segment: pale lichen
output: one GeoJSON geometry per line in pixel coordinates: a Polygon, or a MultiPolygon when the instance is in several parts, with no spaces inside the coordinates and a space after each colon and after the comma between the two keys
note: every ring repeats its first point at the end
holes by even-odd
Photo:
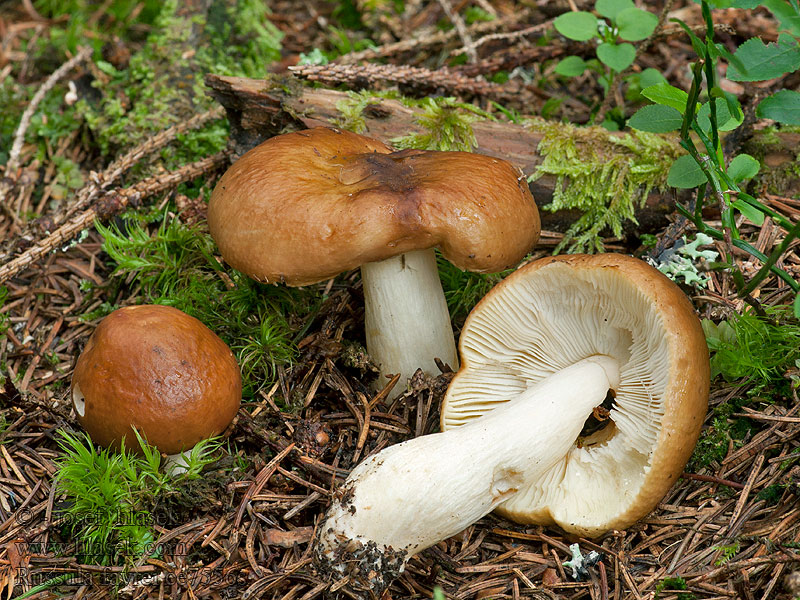
{"type": "Polygon", "coordinates": [[[556,182],[553,199],[544,209],[552,211],[576,209],[584,213],[570,227],[554,252],[602,252],[604,248],[601,235],[607,230],[616,238],[622,235],[623,224],[628,220],[636,224],[635,209],[642,206],[652,188],[664,189],[668,171],[673,161],[683,153],[676,139],[638,131],[622,134],[610,132],[601,127],[583,127],[534,119],[526,122],[527,129],[544,135],[537,149],[543,160],[529,179],[533,181],[545,175],[556,176],[556,182]]]}
{"type": "Polygon", "coordinates": [[[713,250],[700,250],[698,246],[705,246],[713,243],[713,238],[703,233],[698,233],[695,239],[688,243],[685,236],[675,244],[672,248],[665,251],[655,259],[648,258],[648,262],[675,282],[681,277],[685,284],[697,287],[707,287],[710,279],[707,273],[700,271],[698,267],[707,270],[708,263],[715,261],[719,258],[719,254],[713,250]]]}

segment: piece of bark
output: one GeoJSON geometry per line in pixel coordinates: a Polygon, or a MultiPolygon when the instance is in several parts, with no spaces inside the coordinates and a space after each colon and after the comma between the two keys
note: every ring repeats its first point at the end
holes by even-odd
{"type": "MultiPolygon", "coordinates": [[[[208,74],[205,79],[211,95],[226,109],[231,129],[231,141],[235,155],[240,155],[268,138],[289,130],[335,125],[341,116],[337,103],[348,98],[346,93],[334,90],[309,88],[294,79],[258,80],[208,74]]],[[[508,160],[526,175],[533,174],[543,158],[535,151],[543,136],[516,124],[484,120],[472,124],[477,143],[476,152],[508,160]]],[[[380,98],[380,103],[368,106],[364,111],[365,134],[390,144],[392,139],[412,133],[421,133],[425,130],[414,121],[415,111],[396,100],[380,98]]],[[[644,206],[635,213],[640,226],[630,223],[626,229],[647,232],[658,231],[668,223],[668,217],[674,210],[676,194],[652,192],[644,206]]],[[[578,210],[563,210],[558,212],[540,211],[543,229],[560,232],[567,230],[581,214],[578,210]]],[[[555,176],[544,175],[529,185],[539,208],[551,202],[556,182],[555,176]]]]}
{"type": "MultiPolygon", "coordinates": [[[[205,79],[211,95],[226,109],[231,128],[231,141],[235,155],[241,154],[268,138],[288,130],[335,125],[342,116],[336,104],[348,98],[345,92],[305,86],[291,77],[262,80],[220,76],[209,73],[205,79]]],[[[526,175],[533,174],[543,158],[536,152],[544,134],[511,123],[483,120],[472,124],[477,143],[476,152],[508,160],[526,175]]],[[[415,122],[415,111],[396,100],[379,98],[379,102],[364,109],[365,134],[391,145],[391,140],[411,133],[422,133],[424,129],[415,122]]],[[[657,232],[665,227],[674,211],[678,192],[672,188],[664,192],[652,190],[643,206],[635,211],[638,226],[632,223],[626,225],[625,232],[657,232]]],[[[562,211],[541,211],[542,227],[547,230],[564,232],[582,214],[576,210],[562,211]]],[[[557,177],[545,175],[530,183],[530,188],[540,208],[552,201],[557,177]]],[[[689,198],[688,192],[682,192],[680,198],[683,203],[689,198]]],[[[711,219],[719,215],[710,213],[706,216],[711,219]]]]}
{"type": "Polygon", "coordinates": [[[314,528],[309,526],[295,528],[289,531],[285,531],[277,529],[267,529],[262,532],[262,542],[267,545],[274,545],[286,548],[290,548],[295,545],[309,542],[313,535],[314,528]]]}

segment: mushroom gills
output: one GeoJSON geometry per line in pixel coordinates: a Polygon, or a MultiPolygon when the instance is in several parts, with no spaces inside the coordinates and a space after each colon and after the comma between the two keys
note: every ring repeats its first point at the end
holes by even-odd
{"type": "Polygon", "coordinates": [[[664,411],[663,397],[669,380],[668,336],[662,319],[645,293],[626,280],[617,269],[576,270],[555,262],[528,279],[520,278],[517,286],[505,286],[502,292],[486,300],[482,312],[472,316],[468,333],[462,333],[461,346],[462,360],[473,370],[459,374],[449,390],[442,418],[445,429],[462,427],[480,417],[482,412],[501,405],[509,395],[588,355],[602,354],[614,357],[620,366],[620,385],[613,388],[613,400],[605,426],[585,437],[575,435],[571,449],[537,481],[530,482],[498,507],[500,514],[519,522],[572,524],[580,521],[591,532],[614,517],[637,493],[648,472],[664,411]],[[477,384],[484,392],[479,403],[474,402],[473,390],[477,384]]]}
{"type": "Polygon", "coordinates": [[[72,396],[73,406],[77,414],[80,418],[84,417],[85,413],[85,398],[78,385],[79,384],[73,384],[72,388],[72,396]]]}

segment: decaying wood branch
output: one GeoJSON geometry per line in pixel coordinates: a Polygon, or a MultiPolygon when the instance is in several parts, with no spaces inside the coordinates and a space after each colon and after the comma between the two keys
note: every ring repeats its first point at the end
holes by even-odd
{"type": "MultiPolygon", "coordinates": [[[[306,88],[295,82],[259,80],[211,75],[205,77],[211,94],[226,108],[231,128],[231,140],[235,154],[240,155],[269,137],[290,129],[335,125],[341,117],[337,103],[348,98],[346,93],[332,90],[306,88]]],[[[512,123],[484,120],[472,124],[478,146],[476,152],[508,160],[527,175],[532,175],[543,160],[536,150],[544,135],[512,123]]],[[[420,133],[424,130],[415,121],[415,111],[396,100],[376,98],[376,103],[364,109],[364,118],[368,135],[391,145],[392,139],[415,132],[420,133]]],[[[668,215],[674,211],[675,196],[672,192],[662,193],[656,191],[651,193],[642,209],[636,213],[640,231],[655,231],[666,226],[668,215]]],[[[560,211],[555,213],[541,211],[543,229],[563,232],[581,215],[576,211],[560,211]]],[[[551,201],[556,183],[556,177],[545,175],[531,183],[531,190],[540,208],[551,201]]]]}
{"type": "Polygon", "coordinates": [[[343,83],[356,88],[364,87],[374,89],[382,84],[400,84],[401,90],[410,89],[423,94],[441,91],[466,97],[480,96],[506,103],[513,102],[520,104],[525,96],[533,96],[533,92],[516,80],[502,85],[490,82],[482,78],[467,76],[445,67],[434,70],[418,67],[374,64],[354,65],[333,63],[325,65],[302,65],[288,68],[296,76],[330,85],[343,83]]]}
{"type": "MultiPolygon", "coordinates": [[[[287,130],[337,124],[342,116],[336,104],[348,98],[346,92],[309,88],[292,79],[259,80],[221,76],[210,74],[205,77],[210,94],[226,109],[231,128],[231,144],[236,155],[240,155],[264,140],[287,130]]],[[[544,135],[520,125],[486,120],[472,123],[477,143],[476,152],[508,160],[528,175],[533,174],[544,158],[536,151],[544,135]]],[[[748,151],[762,159],[765,167],[760,176],[770,183],[777,174],[786,173],[791,181],[780,180],[782,187],[800,187],[800,180],[790,173],[797,161],[792,148],[797,147],[800,134],[784,133],[765,136],[770,142],[761,141],[758,132],[745,143],[748,151]]],[[[367,134],[389,144],[395,138],[424,130],[415,122],[415,111],[396,100],[376,98],[375,103],[368,105],[363,114],[367,134]]],[[[675,190],[661,191],[653,189],[642,208],[636,211],[637,233],[661,231],[674,211],[677,195],[675,190]]],[[[576,211],[541,212],[543,229],[563,232],[581,215],[576,211]]],[[[557,177],[544,175],[529,185],[540,208],[552,201],[557,177]]],[[[588,143],[582,135],[576,139],[576,144],[588,143]]],[[[598,129],[598,137],[607,135],[605,131],[598,129]]],[[[712,219],[719,215],[709,214],[712,219]]]]}

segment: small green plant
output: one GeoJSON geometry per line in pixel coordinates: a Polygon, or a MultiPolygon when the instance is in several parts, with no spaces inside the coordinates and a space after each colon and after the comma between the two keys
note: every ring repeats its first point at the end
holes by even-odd
{"type": "Polygon", "coordinates": [[[787,372],[800,366],[800,326],[788,307],[763,307],[768,319],[761,318],[751,310],[732,314],[718,325],[705,318],[702,324],[711,353],[712,377],[721,376],[727,381],[732,382],[744,379],[758,390],[768,390],[776,395],[787,391],[791,380],[786,377],[787,372]]]}
{"type": "MultiPolygon", "coordinates": [[[[295,354],[296,333],[288,323],[286,315],[302,316],[313,312],[320,300],[315,291],[260,284],[235,271],[226,272],[214,256],[214,242],[204,228],[186,226],[177,219],[165,215],[160,225],[152,231],[146,222],[147,218],[135,213],[128,213],[123,226],[95,225],[104,238],[103,249],[117,264],[114,274],[118,285],[125,281],[139,284],[141,302],[170,305],[196,317],[224,340],[234,351],[241,366],[245,396],[250,395],[273,380],[278,366],[290,363],[295,354]]],[[[107,314],[114,306],[101,306],[101,313],[107,314]]],[[[104,314],[90,315],[95,318],[104,314]]]]}
{"type": "Polygon", "coordinates": [[[740,544],[737,540],[733,542],[725,545],[716,546],[713,548],[721,554],[713,563],[717,566],[721,566],[733,559],[740,549],[740,544]]]}
{"type": "Polygon", "coordinates": [[[188,466],[186,472],[177,474],[163,468],[161,454],[136,432],[136,438],[141,454],[137,454],[123,443],[120,450],[96,449],[88,435],[84,433],[77,434],[62,430],[58,432],[57,442],[64,454],[56,460],[58,470],[55,477],[55,484],[59,493],[65,497],[64,508],[59,512],[67,534],[74,540],[79,562],[106,565],[127,565],[145,553],[153,552],[154,532],[153,511],[162,495],[176,492],[181,483],[199,478],[203,468],[215,460],[214,456],[221,443],[215,439],[201,441],[191,451],[186,461],[188,466]]]}
{"type": "Polygon", "coordinates": [[[669,592],[680,591],[677,595],[677,600],[696,600],[696,596],[690,592],[680,592],[683,590],[688,590],[688,586],[686,582],[683,578],[678,576],[679,577],[668,577],[661,580],[659,582],[656,586],[654,600],[660,600],[663,596],[664,592],[669,592]]]}
{"type": "MultiPolygon", "coordinates": [[[[553,24],[557,31],[566,37],[578,41],[596,40],[597,44],[597,60],[586,61],[578,56],[569,56],[559,61],[555,67],[555,72],[563,76],[572,77],[579,76],[589,69],[599,73],[599,82],[607,95],[616,74],[625,71],[634,62],[636,55],[636,49],[630,42],[644,40],[652,34],[658,25],[658,17],[648,11],[636,8],[632,0],[596,0],[595,9],[603,18],[596,17],[593,13],[585,11],[576,11],[565,13],[556,18],[553,24]]],[[[633,76],[630,83],[641,88],[645,84],[658,83],[665,80],[656,70],[651,69],[644,73],[633,76]]],[[[607,124],[613,129],[617,129],[609,120],[607,124]]]]}
{"type": "Polygon", "coordinates": [[[478,145],[471,124],[477,120],[486,119],[495,119],[490,114],[472,104],[458,101],[453,97],[435,98],[428,98],[411,102],[424,110],[422,113],[415,116],[415,121],[426,130],[422,134],[413,133],[391,140],[397,148],[411,148],[427,150],[456,151],[470,152],[478,145]]]}
{"type": "MultiPolygon", "coordinates": [[[[692,208],[678,205],[678,210],[694,224],[700,232],[725,242],[729,249],[721,267],[729,269],[739,296],[761,311],[760,306],[750,295],[771,271],[795,291],[794,312],[800,318],[800,284],[775,264],[800,234],[800,225],[773,210],[745,191],[744,183],[758,173],[760,165],[751,155],[740,154],[729,160],[724,155],[720,132],[734,130],[742,124],[744,115],[737,98],[719,86],[718,62],[722,58],[728,61],[727,78],[736,81],[764,81],[800,69],[800,43],[790,32],[781,33],[777,43],[767,45],[755,38],[747,40],[732,54],[724,44],[715,44],[712,8],[753,8],[763,3],[756,0],[716,0],[712,3],[701,1],[701,7],[706,29],[704,39],[700,39],[688,25],[676,19],[689,37],[698,59],[692,66],[692,84],[688,92],[665,83],[644,88],[642,94],[655,103],[638,110],[627,122],[632,128],[657,133],[680,131],[681,146],[689,153],[676,159],[669,172],[667,183],[678,188],[699,188],[692,208]],[[737,212],[759,226],[768,215],[788,233],[768,257],[741,238],[736,217],[737,212]],[[733,247],[744,251],[763,263],[759,270],[747,283],[733,256],[733,247]],[[705,223],[702,216],[703,207],[709,198],[719,203],[723,228],[718,229],[705,223]],[[705,90],[706,102],[700,101],[705,90]]],[[[800,93],[783,91],[764,100],[757,106],[757,114],[788,124],[800,121],[800,93]]],[[[797,0],[779,0],[765,3],[778,16],[782,26],[796,35],[800,9],[797,0]]]]}

